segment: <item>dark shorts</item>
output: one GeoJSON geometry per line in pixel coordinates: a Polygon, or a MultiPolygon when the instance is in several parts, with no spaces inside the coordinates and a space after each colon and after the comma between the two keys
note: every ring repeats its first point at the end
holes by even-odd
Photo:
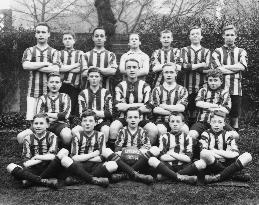
{"type": "Polygon", "coordinates": [[[108,171],[106,174],[104,174],[101,176],[100,175],[98,171],[98,169],[99,169],[104,166],[102,162],[93,162],[88,161],[84,162],[81,162],[82,165],[85,171],[91,174],[95,177],[107,177],[109,176],[109,175],[108,171]]]}
{"type": "MultiPolygon", "coordinates": [[[[123,127],[127,126],[127,122],[125,118],[118,118],[115,120],[117,120],[122,123],[123,127]]],[[[142,120],[139,122],[139,126],[143,128],[144,127],[146,127],[144,126],[150,122],[147,120],[142,120]]]]}
{"type": "Polygon", "coordinates": [[[186,110],[190,112],[192,112],[196,110],[196,101],[195,100],[197,96],[197,93],[192,93],[188,95],[188,104],[186,110]]]}
{"type": "Polygon", "coordinates": [[[101,131],[101,128],[106,125],[109,126],[110,126],[110,122],[108,121],[102,121],[101,123],[97,124],[94,128],[94,130],[99,131],[101,131]]]}
{"type": "Polygon", "coordinates": [[[241,110],[242,96],[234,95],[229,96],[231,97],[231,101],[232,105],[229,115],[232,118],[236,118],[240,116],[241,110]]]}
{"type": "Polygon", "coordinates": [[[224,162],[220,162],[217,158],[216,160],[217,160],[216,164],[215,164],[212,166],[208,165],[204,171],[204,173],[208,175],[209,174],[218,174],[224,170],[225,168],[229,166],[236,161],[236,158],[232,159],[228,159],[224,162]]]}
{"type": "MultiPolygon", "coordinates": [[[[190,130],[194,130],[198,132],[200,136],[204,131],[205,131],[210,128],[210,124],[207,122],[199,122],[201,121],[198,122],[191,126],[190,130]]],[[[231,126],[226,123],[224,127],[224,130],[229,131],[230,131],[234,130],[231,126]]]]}
{"type": "Polygon", "coordinates": [[[49,131],[53,132],[55,135],[60,136],[61,131],[63,130],[61,129],[67,128],[65,127],[69,128],[69,125],[66,123],[56,122],[52,122],[49,127],[48,130],[49,131]]]}
{"type": "Polygon", "coordinates": [[[51,161],[45,161],[41,163],[30,167],[28,168],[23,168],[26,170],[36,175],[40,175],[48,166],[51,161]]]}

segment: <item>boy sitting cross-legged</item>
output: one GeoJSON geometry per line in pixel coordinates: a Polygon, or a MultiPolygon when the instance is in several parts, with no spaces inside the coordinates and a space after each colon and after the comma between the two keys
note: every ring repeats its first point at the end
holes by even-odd
{"type": "MultiPolygon", "coordinates": [[[[190,129],[189,136],[194,139],[194,146],[196,146],[194,153],[194,158],[199,158],[198,156],[200,151],[198,150],[197,143],[202,132],[210,128],[209,118],[211,111],[215,110],[220,110],[225,113],[228,114],[231,107],[231,101],[228,90],[222,89],[221,85],[223,81],[223,73],[218,69],[214,69],[209,71],[207,75],[208,81],[207,86],[200,89],[196,98],[196,106],[200,109],[198,117],[198,122],[193,125],[190,129]]],[[[232,132],[233,137],[238,138],[239,136],[237,132],[233,130],[230,126],[226,124],[225,129],[232,132]]]]}
{"type": "Polygon", "coordinates": [[[248,165],[248,163],[252,161],[252,157],[250,153],[244,153],[240,155],[234,138],[233,137],[233,132],[228,131],[224,129],[225,123],[225,118],[226,114],[221,111],[214,111],[214,113],[210,115],[210,124],[211,128],[202,133],[201,138],[199,141],[202,150],[200,154],[200,161],[206,162],[206,169],[204,170],[205,176],[205,183],[208,183],[222,181],[233,177],[233,174],[241,170],[248,165]]]}
{"type": "Polygon", "coordinates": [[[23,141],[23,151],[22,156],[24,160],[24,168],[16,164],[12,163],[7,166],[7,171],[13,175],[17,179],[21,180],[24,186],[35,184],[53,187],[54,189],[57,185],[57,179],[53,180],[47,178],[58,177],[59,172],[60,164],[55,162],[62,158],[68,155],[68,151],[62,148],[55,157],[55,155],[57,152],[57,136],[51,132],[47,131],[49,124],[49,117],[45,114],[36,114],[33,119],[33,123],[32,124],[34,132],[28,135],[26,135],[23,141]],[[53,164],[56,165],[53,170],[53,164]]]}

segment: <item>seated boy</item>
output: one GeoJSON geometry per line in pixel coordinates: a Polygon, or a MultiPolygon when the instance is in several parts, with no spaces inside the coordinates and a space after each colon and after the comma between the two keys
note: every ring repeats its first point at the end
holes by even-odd
{"type": "MultiPolygon", "coordinates": [[[[225,113],[228,114],[231,107],[231,100],[229,94],[229,92],[221,87],[223,80],[223,73],[218,69],[214,69],[209,71],[207,75],[208,81],[207,86],[204,86],[206,87],[200,89],[196,98],[196,106],[201,109],[200,110],[198,118],[198,122],[193,125],[190,129],[189,136],[191,137],[195,140],[193,145],[197,145],[197,140],[203,131],[208,130],[210,126],[209,121],[210,112],[214,110],[220,110],[225,113]]],[[[231,131],[234,138],[238,138],[239,136],[237,132],[233,130],[230,126],[226,124],[224,128],[228,131],[231,131]]],[[[196,148],[194,151],[194,157],[198,157],[199,153],[196,146],[196,148]]]]}
{"type": "Polygon", "coordinates": [[[133,180],[139,181],[144,183],[149,184],[153,182],[153,177],[149,175],[145,175],[137,173],[143,171],[149,167],[145,158],[144,155],[149,150],[151,146],[149,136],[148,138],[147,132],[142,128],[138,126],[141,120],[141,113],[138,108],[131,107],[127,110],[126,115],[126,119],[127,125],[119,131],[117,139],[115,143],[115,154],[111,149],[107,148],[103,153],[103,156],[107,159],[116,161],[121,171],[124,171],[124,174],[116,174],[112,175],[112,180],[114,182],[129,178],[133,180]],[[135,147],[140,150],[141,154],[136,162],[131,166],[125,162],[120,158],[121,153],[123,149],[128,147],[135,147]]]}
{"type": "MultiPolygon", "coordinates": [[[[154,88],[152,92],[151,103],[153,106],[154,119],[156,123],[158,130],[160,136],[165,133],[170,131],[169,120],[169,115],[173,112],[184,112],[185,108],[187,105],[187,100],[188,94],[187,89],[182,86],[177,84],[176,81],[177,71],[177,67],[175,63],[168,63],[163,65],[163,71],[164,83],[159,86],[154,88]]],[[[189,129],[185,123],[182,127],[185,133],[188,133],[189,129]]]]}
{"type": "MultiPolygon", "coordinates": [[[[68,118],[70,114],[71,107],[71,103],[70,98],[67,94],[59,93],[60,88],[62,83],[61,84],[61,79],[59,73],[50,73],[48,77],[48,87],[49,91],[48,94],[44,95],[40,97],[38,102],[36,112],[39,113],[46,113],[50,120],[50,125],[47,129],[55,134],[62,139],[59,139],[59,147],[62,143],[62,146],[69,146],[72,138],[71,130],[69,129],[68,122],[68,118]]],[[[22,142],[23,138],[27,135],[32,134],[33,131],[30,129],[28,129],[18,134],[18,141],[22,142]]]]}
{"type": "MultiPolygon", "coordinates": [[[[98,68],[93,67],[88,70],[88,77],[89,87],[80,92],[79,97],[78,95],[79,108],[79,112],[80,116],[82,115],[83,111],[90,109],[94,111],[95,112],[98,119],[97,122],[98,123],[95,128],[96,131],[101,131],[105,136],[105,142],[107,142],[109,135],[109,129],[110,123],[112,116],[112,97],[110,93],[107,89],[101,87],[100,83],[101,81],[101,74],[98,68]]],[[[72,129],[72,133],[74,134],[79,131],[83,129],[81,126],[76,126],[76,127],[72,129]]]]}
{"type": "MultiPolygon", "coordinates": [[[[102,153],[106,146],[105,143],[105,138],[104,134],[93,129],[97,123],[97,116],[93,110],[87,110],[81,114],[81,122],[82,130],[75,134],[72,141],[71,153],[71,157],[64,157],[61,162],[62,166],[66,168],[69,174],[83,180],[88,183],[99,185],[104,187],[108,186],[109,182],[108,178],[112,172],[116,171],[118,167],[114,161],[110,161],[103,163],[102,160],[103,159],[100,154],[102,153]],[[107,178],[101,178],[105,176],[107,178]]],[[[70,177],[65,180],[70,181],[70,177]]]]}
{"type": "Polygon", "coordinates": [[[152,144],[156,142],[157,134],[157,129],[155,125],[148,120],[147,116],[151,111],[151,109],[149,101],[151,89],[149,85],[144,81],[138,79],[138,73],[140,72],[139,63],[136,59],[128,59],[126,62],[126,69],[127,79],[118,84],[115,89],[115,105],[120,113],[120,118],[111,123],[110,130],[110,134],[109,145],[113,150],[114,143],[117,139],[117,135],[120,129],[127,125],[125,117],[125,113],[129,107],[136,107],[140,110],[143,115],[142,119],[139,126],[144,128],[148,133],[151,143],[152,144]]]}
{"type": "Polygon", "coordinates": [[[214,111],[210,116],[210,124],[211,128],[205,131],[201,135],[201,139],[199,140],[200,146],[202,150],[200,154],[200,159],[206,163],[206,169],[204,170],[205,176],[205,183],[209,183],[213,182],[222,181],[231,178],[233,174],[241,170],[248,165],[248,163],[252,161],[252,157],[250,153],[244,153],[240,155],[234,138],[233,137],[233,132],[230,132],[224,129],[225,124],[225,120],[226,114],[221,111],[214,111]]]}
{"type": "Polygon", "coordinates": [[[53,187],[53,188],[57,186],[57,180],[51,180],[47,178],[57,177],[59,173],[56,168],[57,166],[53,169],[53,164],[56,158],[62,159],[63,157],[68,155],[68,151],[64,149],[60,150],[56,157],[55,155],[57,152],[57,136],[51,132],[47,131],[49,124],[49,117],[45,114],[36,114],[33,119],[32,127],[35,132],[25,136],[23,143],[23,151],[22,155],[24,162],[24,168],[16,164],[12,163],[7,166],[7,171],[13,175],[17,179],[21,180],[24,186],[35,184],[53,187]]]}

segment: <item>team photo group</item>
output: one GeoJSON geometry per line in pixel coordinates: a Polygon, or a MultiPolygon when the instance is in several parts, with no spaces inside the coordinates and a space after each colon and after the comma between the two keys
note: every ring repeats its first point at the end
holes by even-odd
{"type": "Polygon", "coordinates": [[[247,54],[245,50],[236,46],[237,30],[233,25],[227,25],[222,29],[223,46],[211,51],[201,45],[202,29],[197,26],[190,27],[189,34],[190,45],[182,48],[173,48],[173,33],[169,30],[160,31],[161,49],[155,50],[150,57],[140,50],[141,36],[135,32],[129,35],[129,51],[123,54],[118,62],[115,53],[105,49],[106,35],[104,28],[98,27],[91,33],[95,48],[85,53],[74,48],[76,37],[72,31],[63,32],[64,50],[59,51],[47,45],[51,30],[46,22],[36,24],[35,33],[37,44],[23,51],[22,68],[30,73],[28,85],[26,119],[31,123],[31,127],[19,133],[16,140],[23,146],[22,156],[23,164],[10,163],[6,169],[16,180],[20,180],[24,187],[37,186],[45,186],[53,188],[77,184],[91,184],[106,187],[111,183],[117,183],[123,180],[141,182],[148,185],[164,180],[195,185],[201,185],[231,180],[248,181],[251,177],[242,170],[253,160],[250,152],[240,153],[236,141],[239,137],[239,117],[241,112],[242,90],[242,73],[247,67],[247,54]],[[72,127],[72,116],[78,116],[81,122],[72,127]],[[121,82],[114,86],[115,76],[122,76],[121,82]],[[146,83],[148,77],[152,82],[146,83]]]}

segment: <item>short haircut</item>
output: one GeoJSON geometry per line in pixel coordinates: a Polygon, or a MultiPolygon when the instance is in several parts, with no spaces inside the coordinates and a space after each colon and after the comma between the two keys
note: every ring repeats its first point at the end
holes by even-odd
{"type": "Polygon", "coordinates": [[[175,112],[177,111],[173,112],[169,115],[169,123],[172,116],[181,116],[182,121],[184,122],[185,119],[183,114],[180,112],[175,112]]]}
{"type": "Polygon", "coordinates": [[[220,110],[215,110],[211,112],[210,115],[210,121],[213,117],[217,116],[221,116],[220,117],[224,118],[225,121],[226,115],[227,114],[220,110]]]}
{"type": "Polygon", "coordinates": [[[167,63],[162,66],[162,70],[166,67],[173,67],[176,73],[178,73],[178,71],[175,63],[170,62],[168,63],[167,63]]]}
{"type": "Polygon", "coordinates": [[[230,30],[232,30],[233,29],[236,34],[237,32],[236,27],[233,25],[228,25],[224,27],[223,28],[222,34],[223,33],[224,35],[225,31],[230,30]]]}
{"type": "Polygon", "coordinates": [[[43,113],[37,113],[39,114],[35,114],[33,118],[33,123],[35,119],[38,118],[44,118],[48,124],[49,122],[49,118],[47,114],[43,113]]]}
{"type": "Polygon", "coordinates": [[[96,67],[91,67],[88,71],[87,75],[88,77],[90,73],[95,72],[99,73],[101,77],[101,73],[100,70],[96,67]]]}
{"type": "Polygon", "coordinates": [[[48,28],[48,32],[50,32],[50,26],[45,22],[41,22],[37,23],[37,25],[35,26],[35,30],[38,26],[44,26],[48,28]]]}
{"type": "Polygon", "coordinates": [[[196,29],[200,29],[202,34],[202,30],[200,26],[194,25],[196,26],[192,26],[189,30],[189,34],[190,34],[192,30],[196,29]]]}
{"type": "Polygon", "coordinates": [[[130,33],[129,36],[129,40],[132,35],[137,35],[139,37],[139,41],[141,39],[140,36],[140,34],[138,33],[130,33]]]}
{"type": "Polygon", "coordinates": [[[131,107],[129,108],[128,108],[126,112],[126,116],[127,116],[129,111],[137,111],[139,114],[139,116],[142,114],[140,110],[139,111],[138,107],[131,107]]]}
{"type": "Polygon", "coordinates": [[[70,35],[74,38],[72,39],[76,39],[75,33],[74,32],[70,30],[67,30],[63,32],[63,36],[66,35],[70,35]]]}
{"type": "Polygon", "coordinates": [[[84,110],[82,114],[80,119],[81,119],[82,122],[83,118],[85,118],[89,116],[93,116],[95,121],[97,120],[97,116],[95,112],[90,109],[86,109],[88,110],[84,110]]]}
{"type": "Polygon", "coordinates": [[[223,81],[223,72],[219,69],[213,69],[209,70],[207,74],[207,78],[211,77],[215,78],[219,77],[222,83],[223,81]]]}
{"type": "Polygon", "coordinates": [[[60,73],[56,72],[52,72],[48,74],[48,80],[52,77],[57,77],[61,78],[61,77],[60,73]]]}
{"type": "Polygon", "coordinates": [[[164,30],[160,32],[160,36],[161,38],[162,34],[166,33],[170,33],[173,37],[173,34],[171,30],[167,29],[164,30]]]}
{"type": "MultiPolygon", "coordinates": [[[[131,59],[127,59],[125,62],[125,64],[126,66],[127,62],[131,62],[129,61],[136,62],[138,65],[139,68],[139,61],[138,60],[134,58],[129,58],[131,59]]],[[[125,68],[126,70],[126,67],[125,68]]]]}
{"type": "Polygon", "coordinates": [[[97,27],[93,30],[92,35],[94,36],[95,31],[98,30],[103,30],[105,32],[105,36],[106,36],[106,32],[104,28],[102,27],[97,27]]]}

